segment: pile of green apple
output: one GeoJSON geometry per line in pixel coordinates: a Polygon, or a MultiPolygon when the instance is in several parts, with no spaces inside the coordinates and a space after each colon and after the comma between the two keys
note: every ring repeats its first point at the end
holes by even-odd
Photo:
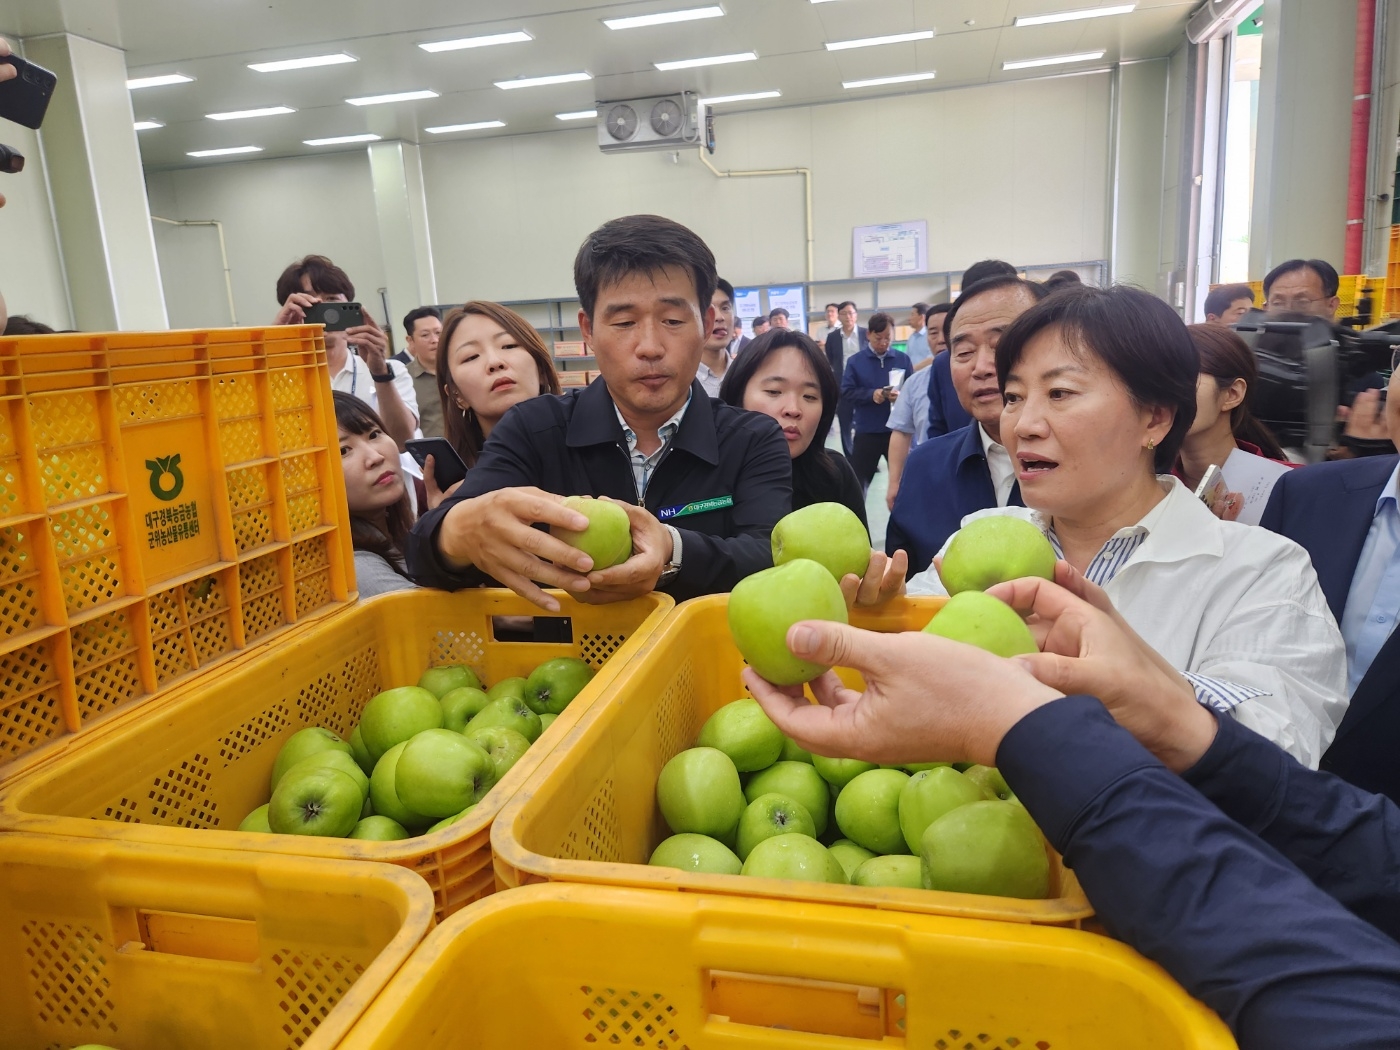
{"type": "Polygon", "coordinates": [[[238,827],[240,831],[392,841],[441,830],[467,814],[523,755],[593,677],[594,670],[580,658],[564,657],[543,662],[526,678],[506,678],[487,688],[469,667],[453,664],[427,668],[416,685],[390,688],[369,700],[347,742],[327,727],[310,727],[294,733],[283,745],[273,764],[270,801],[251,811],[238,827]]]}

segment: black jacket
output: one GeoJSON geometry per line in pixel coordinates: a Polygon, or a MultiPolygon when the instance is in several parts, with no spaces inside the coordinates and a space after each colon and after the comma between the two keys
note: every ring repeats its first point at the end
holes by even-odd
{"type": "MultiPolygon", "coordinates": [[[[844,374],[846,361],[844,347],[844,337],[843,330],[839,327],[827,335],[825,345],[825,351],[839,385],[844,374]]],[[[866,328],[857,325],[856,331],[860,351],[868,348],[868,332],[866,328]]]]}
{"type": "MultiPolygon", "coordinates": [[[[701,595],[728,591],[741,579],[772,564],[770,532],[777,521],[791,510],[791,460],[778,423],[765,415],[743,411],[709,398],[695,381],[691,401],[670,446],[649,481],[644,506],[679,530],[683,541],[681,571],[662,588],[678,601],[701,595]],[[732,506],[674,517],[663,517],[662,510],[725,497],[732,497],[732,506]]],[[[561,495],[607,496],[632,503],[639,502],[626,441],[606,384],[598,380],[586,388],[532,398],[513,407],[494,428],[477,462],[453,497],[419,519],[407,541],[405,555],[410,576],[423,585],[452,590],[488,582],[477,568],[458,573],[444,564],[437,553],[437,533],[444,516],[456,502],[507,487],[533,486],[561,495]]]]}

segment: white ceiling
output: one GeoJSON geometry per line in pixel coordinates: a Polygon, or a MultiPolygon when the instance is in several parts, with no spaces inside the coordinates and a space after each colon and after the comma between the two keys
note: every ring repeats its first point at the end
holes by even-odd
{"type": "Polygon", "coordinates": [[[690,89],[707,96],[780,89],[782,98],[717,107],[718,114],[743,108],[790,106],[1027,78],[1167,55],[1179,45],[1194,0],[1141,0],[1133,13],[1029,27],[1013,27],[1014,17],[1117,4],[1125,0],[694,0],[649,0],[596,4],[567,0],[93,0],[10,0],[0,15],[0,31],[22,37],[66,30],[126,49],[132,77],[177,72],[196,78],[193,83],[132,91],[135,117],[160,121],[165,127],[139,133],[144,162],[151,170],[222,162],[187,158],[188,151],[243,145],[263,146],[258,158],[364,147],[305,147],[302,140],[368,132],[412,141],[539,132],[579,126],[555,120],[554,113],[592,108],[595,100],[637,97],[690,89]],[[724,17],[620,31],[606,29],[601,19],[711,5],[724,7],[724,17]],[[251,71],[247,63],[343,51],[358,57],[355,63],[271,74],[251,71]],[[431,54],[417,43],[524,29],[533,41],[431,54]],[[1004,73],[1003,61],[1105,50],[1098,62],[1004,73]],[[828,53],[825,42],[932,29],[933,39],[828,53]],[[582,70],[594,75],[590,82],[504,91],[494,81],[582,70]],[[653,62],[755,51],[756,61],[668,72],[656,71],[653,62]],[[418,89],[434,89],[440,98],[368,107],[349,106],[346,98],[418,89]],[[843,81],[936,70],[935,81],[846,91],[843,81]],[[204,114],[274,106],[293,106],[295,114],[212,122],[204,114]],[[506,128],[438,136],[423,133],[425,127],[488,120],[505,120],[506,128]]]}

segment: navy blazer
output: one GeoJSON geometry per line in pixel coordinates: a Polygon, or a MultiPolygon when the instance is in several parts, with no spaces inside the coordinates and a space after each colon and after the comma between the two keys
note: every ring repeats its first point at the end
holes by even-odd
{"type": "MultiPolygon", "coordinates": [[[[976,421],[960,429],[927,441],[910,452],[886,530],[886,550],[889,555],[902,548],[909,555],[909,578],[927,568],[949,537],[958,530],[964,515],[998,505],[976,421]]],[[[1023,506],[1018,483],[1010,490],[1009,505],[1023,506]]]]}
{"type": "MultiPolygon", "coordinates": [[[[845,370],[844,341],[842,329],[839,327],[827,335],[825,346],[826,354],[838,383],[841,382],[845,370]]],[[[860,350],[868,349],[868,333],[866,328],[858,326],[856,330],[860,350]]]]}
{"type": "MultiPolygon", "coordinates": [[[[1297,542],[1309,552],[1325,596],[1337,622],[1341,624],[1354,574],[1374,516],[1376,501],[1400,459],[1393,455],[1319,464],[1287,473],[1277,480],[1260,524],[1297,542]]],[[[1361,787],[1400,802],[1400,631],[1395,631],[1380,650],[1356,690],[1336,736],[1320,766],[1361,787]]]]}
{"type": "Polygon", "coordinates": [[[928,432],[925,438],[933,438],[966,427],[971,421],[971,417],[962,406],[952,382],[950,369],[951,357],[949,352],[945,350],[936,355],[929,367],[931,371],[928,390],[929,407],[928,412],[928,432]]]}
{"type": "Polygon", "coordinates": [[[891,386],[891,372],[896,369],[902,369],[906,377],[913,371],[909,356],[890,347],[883,355],[878,355],[867,345],[847,362],[841,381],[841,400],[852,407],[854,432],[858,434],[888,434],[887,423],[893,404],[887,399],[877,404],[872,398],[877,390],[891,386]]]}

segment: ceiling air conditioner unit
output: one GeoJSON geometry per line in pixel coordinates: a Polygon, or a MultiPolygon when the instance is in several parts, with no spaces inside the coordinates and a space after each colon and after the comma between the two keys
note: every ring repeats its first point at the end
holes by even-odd
{"type": "Polygon", "coordinates": [[[598,121],[597,128],[599,148],[603,153],[655,150],[673,150],[700,145],[701,123],[698,116],[698,101],[695,92],[683,92],[669,95],[633,99],[596,102],[598,121]]]}

